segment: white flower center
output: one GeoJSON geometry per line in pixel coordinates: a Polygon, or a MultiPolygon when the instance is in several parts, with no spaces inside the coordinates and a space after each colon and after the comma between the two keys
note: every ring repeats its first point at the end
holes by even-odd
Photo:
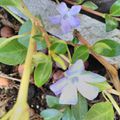
{"type": "Polygon", "coordinates": [[[72,77],[71,80],[72,85],[73,84],[77,84],[79,80],[79,78],[77,77],[72,77]]]}

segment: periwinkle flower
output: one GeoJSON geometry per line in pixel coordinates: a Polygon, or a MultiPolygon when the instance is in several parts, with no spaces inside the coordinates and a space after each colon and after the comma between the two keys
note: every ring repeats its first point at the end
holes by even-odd
{"type": "Polygon", "coordinates": [[[106,78],[95,73],[88,71],[85,70],[83,61],[81,60],[79,60],[72,65],[65,73],[65,77],[63,77],[63,78],[59,80],[55,83],[50,86],[50,88],[55,94],[56,95],[60,95],[59,103],[62,104],[68,104],[75,105],[77,102],[77,91],[82,95],[89,100],[92,100],[96,98],[100,90],[95,86],[89,83],[98,83],[103,82],[107,79],[106,78]]]}
{"type": "Polygon", "coordinates": [[[70,31],[71,29],[76,27],[80,25],[80,21],[77,15],[78,15],[81,9],[81,6],[76,5],[72,6],[71,10],[70,8],[69,10],[66,4],[67,3],[62,2],[57,6],[57,11],[61,14],[59,15],[49,17],[49,19],[53,25],[54,24],[58,25],[56,24],[60,25],[60,26],[62,33],[66,33],[70,31]]]}

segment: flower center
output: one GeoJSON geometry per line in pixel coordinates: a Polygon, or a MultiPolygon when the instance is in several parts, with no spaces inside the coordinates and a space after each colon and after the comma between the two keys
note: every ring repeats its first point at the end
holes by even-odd
{"type": "Polygon", "coordinates": [[[71,80],[72,84],[74,84],[78,83],[79,80],[78,77],[72,77],[71,80]]]}
{"type": "Polygon", "coordinates": [[[66,13],[63,17],[64,20],[68,18],[70,16],[67,14],[66,13]]]}

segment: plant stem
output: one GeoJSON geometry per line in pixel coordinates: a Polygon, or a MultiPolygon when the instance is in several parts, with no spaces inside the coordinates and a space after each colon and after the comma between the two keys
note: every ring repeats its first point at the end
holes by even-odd
{"type": "Polygon", "coordinates": [[[111,102],[118,113],[120,116],[120,109],[118,105],[114,99],[113,98],[111,94],[110,94],[106,91],[104,91],[104,94],[109,98],[110,102],[111,102]]]}
{"type": "Polygon", "coordinates": [[[32,37],[35,33],[35,29],[34,22],[32,26],[31,36],[30,40],[27,54],[25,62],[23,74],[21,82],[18,96],[17,101],[19,101],[23,103],[23,102],[27,102],[28,89],[30,76],[31,71],[32,57],[35,51],[35,47],[33,46],[35,46],[35,42],[33,38],[32,37]]]}
{"type": "Polygon", "coordinates": [[[86,41],[76,29],[74,32],[74,36],[78,38],[79,41],[83,44],[87,46],[90,52],[103,66],[107,69],[111,76],[110,75],[111,79],[111,80],[113,84],[117,91],[118,90],[120,93],[120,82],[118,76],[118,71],[114,68],[116,67],[114,67],[109,63],[102,57],[94,52],[91,45],[87,42],[87,39],[86,41]]]}

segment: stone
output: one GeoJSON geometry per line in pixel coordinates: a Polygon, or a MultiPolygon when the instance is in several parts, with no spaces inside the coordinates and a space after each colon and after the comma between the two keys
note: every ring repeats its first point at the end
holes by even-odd
{"type": "MultiPolygon", "coordinates": [[[[114,40],[118,42],[120,42],[120,30],[116,29],[110,32],[106,32],[105,29],[105,24],[88,16],[81,14],[78,16],[80,17],[81,25],[76,28],[82,35],[90,44],[94,44],[96,41],[104,39],[110,39],[114,40]]],[[[46,30],[47,31],[56,36],[64,40],[72,40],[73,38],[73,29],[72,31],[68,33],[63,35],[59,34],[58,27],[55,27],[57,26],[51,24],[48,20],[48,17],[54,15],[58,14],[56,10],[56,6],[55,2],[54,2],[50,0],[35,0],[37,1],[29,0],[24,0],[25,4],[27,5],[29,9],[32,13],[33,15],[37,16],[41,16],[42,20],[46,30]]],[[[120,68],[120,56],[112,58],[107,58],[107,60],[111,62],[113,64],[118,64],[120,68]]]]}

